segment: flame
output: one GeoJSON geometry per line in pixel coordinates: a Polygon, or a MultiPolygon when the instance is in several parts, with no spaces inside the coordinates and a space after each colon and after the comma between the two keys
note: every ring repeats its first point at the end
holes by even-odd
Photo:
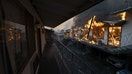
{"type": "MultiPolygon", "coordinates": [[[[87,32],[88,34],[89,28],[91,31],[95,30],[95,28],[101,27],[105,24],[102,22],[97,22],[96,20],[96,16],[93,16],[93,17],[89,19],[87,24],[84,25],[84,29],[82,29],[82,33],[84,36],[80,39],[78,39],[92,44],[98,44],[98,42],[96,40],[92,39],[89,38],[87,32]],[[91,24],[91,29],[90,27],[91,24]]],[[[104,28],[100,28],[102,29],[100,30],[104,32],[104,28]]],[[[94,37],[98,37],[99,36],[93,35],[94,37]]],[[[100,31],[95,31],[98,32],[100,31]]],[[[100,34],[102,34],[101,32],[100,34]]],[[[96,32],[96,34],[97,34],[97,33],[96,32]]]]}
{"type": "Polygon", "coordinates": [[[109,40],[108,44],[114,46],[119,46],[120,44],[120,39],[121,27],[110,27],[109,30],[109,40]]]}
{"type": "Polygon", "coordinates": [[[101,22],[98,22],[94,19],[96,19],[96,16],[92,16],[94,17],[87,21],[89,22],[83,27],[87,28],[90,28],[91,23],[92,25],[91,29],[92,28],[93,30],[93,27],[97,26],[95,27],[103,26],[105,24],[101,22]],[[93,18],[93,22],[92,20],[93,18]]]}
{"type": "MultiPolygon", "coordinates": [[[[96,16],[94,16],[88,20],[87,24],[84,25],[84,28],[81,29],[81,35],[82,37],[79,37],[78,33],[76,32],[78,28],[76,26],[72,27],[73,30],[75,32],[73,33],[74,36],[73,38],[77,39],[78,41],[84,41],[84,42],[87,42],[92,44],[98,44],[98,42],[95,39],[91,39],[92,37],[89,37],[88,31],[90,30],[92,31],[95,30],[95,28],[102,27],[105,24],[101,22],[98,22],[96,21],[96,16]],[[90,26],[91,25],[91,27],[90,26]]],[[[104,32],[104,28],[101,28],[101,31],[103,31],[104,32]]],[[[93,35],[95,37],[97,38],[99,36],[93,35]]],[[[103,33],[100,33],[101,36],[103,33]]],[[[96,32],[100,32],[100,31],[96,31],[96,32]]],[[[66,35],[66,36],[69,36],[69,35],[66,35]]],[[[100,29],[99,30],[100,30],[100,29]]],[[[97,34],[97,33],[96,34],[97,34]]]]}
{"type": "MultiPolygon", "coordinates": [[[[71,28],[73,29],[70,30],[73,30],[69,32],[71,33],[68,32],[67,34],[71,34],[72,35],[67,35],[68,38],[68,36],[74,38],[79,41],[83,41],[88,43],[95,44],[97,45],[101,43],[101,40],[104,40],[104,36],[106,35],[104,35],[107,30],[106,29],[104,25],[104,23],[99,21],[100,22],[96,21],[96,16],[93,16],[93,17],[89,19],[87,23],[85,24],[83,28],[81,28],[80,34],[79,32],[79,27],[75,26],[71,28]]],[[[121,27],[114,27],[113,28],[114,24],[109,24],[113,27],[109,27],[109,31],[108,35],[109,33],[108,37],[109,37],[107,41],[108,41],[108,45],[117,46],[121,45],[120,44],[120,39],[121,27]]],[[[119,15],[123,16],[121,17],[123,18],[125,18],[126,14],[127,13],[123,13],[119,15]]],[[[122,19],[124,20],[126,19],[122,19]]]]}
{"type": "Polygon", "coordinates": [[[83,27],[87,28],[90,28],[90,25],[92,21],[92,19],[91,17],[89,21],[88,19],[88,23],[83,27]]]}
{"type": "Polygon", "coordinates": [[[91,26],[97,26],[95,27],[103,26],[105,24],[101,22],[98,22],[94,19],[96,19],[96,16],[93,17],[93,22],[92,23],[93,25],[91,26]]]}
{"type": "Polygon", "coordinates": [[[126,20],[126,12],[123,12],[118,15],[121,16],[121,20],[126,20]]]}

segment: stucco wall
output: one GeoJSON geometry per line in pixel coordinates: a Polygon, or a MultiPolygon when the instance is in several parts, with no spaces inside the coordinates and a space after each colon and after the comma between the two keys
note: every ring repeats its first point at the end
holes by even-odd
{"type": "Polygon", "coordinates": [[[108,40],[108,28],[105,28],[104,36],[104,40],[103,38],[102,43],[106,44],[107,46],[108,40]]]}
{"type": "Polygon", "coordinates": [[[124,46],[132,44],[132,12],[127,12],[127,16],[126,19],[128,23],[122,26],[122,33],[121,38],[122,36],[121,41],[121,46],[124,46]]]}

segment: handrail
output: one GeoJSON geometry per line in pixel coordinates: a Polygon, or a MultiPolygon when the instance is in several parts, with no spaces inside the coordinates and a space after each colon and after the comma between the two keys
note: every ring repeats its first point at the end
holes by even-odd
{"type": "Polygon", "coordinates": [[[78,57],[75,53],[70,50],[67,46],[65,46],[62,42],[58,41],[58,42],[70,52],[76,56],[78,57]]]}
{"type": "MultiPolygon", "coordinates": [[[[88,67],[90,66],[87,66],[91,64],[89,64],[84,61],[83,60],[82,58],[81,58],[77,55],[71,50],[61,42],[57,40],[56,41],[66,49],[73,55],[71,56],[74,56],[78,58],[79,61],[80,59],[82,63],[83,61],[83,65],[84,64],[88,67]]],[[[94,70],[91,69],[91,68],[87,68],[91,71],[91,74],[94,74],[94,70]]],[[[79,69],[78,71],[80,71],[79,69]]],[[[84,74],[84,73],[83,72],[83,74],[84,74]]]]}
{"type": "MultiPolygon", "coordinates": [[[[62,56],[58,49],[56,45],[55,44],[55,48],[57,48],[58,55],[60,56],[61,60],[63,60],[62,56]]],[[[64,60],[63,63],[67,70],[70,72],[70,71],[65,62],[64,60]]]]}

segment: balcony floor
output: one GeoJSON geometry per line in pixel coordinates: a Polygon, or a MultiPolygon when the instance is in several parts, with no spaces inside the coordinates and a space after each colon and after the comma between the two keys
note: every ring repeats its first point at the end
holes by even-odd
{"type": "Polygon", "coordinates": [[[44,55],[43,54],[42,58],[40,62],[40,67],[38,73],[39,74],[60,74],[58,65],[55,57],[55,52],[56,54],[55,49],[52,48],[52,45],[48,44],[50,45],[47,44],[45,48],[44,55]]]}

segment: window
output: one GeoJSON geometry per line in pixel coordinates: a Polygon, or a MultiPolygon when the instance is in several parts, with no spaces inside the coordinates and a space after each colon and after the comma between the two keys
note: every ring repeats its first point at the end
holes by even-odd
{"type": "Polygon", "coordinates": [[[13,56],[16,66],[16,68],[19,70],[23,65],[26,60],[27,60],[28,56],[28,51],[27,42],[26,27],[27,26],[16,23],[7,21],[6,23],[7,29],[7,35],[6,33],[7,37],[8,45],[8,50],[9,48],[12,52],[13,50],[13,52],[14,58],[13,56]]]}
{"type": "Polygon", "coordinates": [[[109,27],[109,33],[108,38],[109,36],[108,44],[112,46],[116,46],[119,47],[120,46],[121,34],[121,27],[109,27]]]}
{"type": "Polygon", "coordinates": [[[93,35],[92,33],[93,38],[98,39],[104,39],[104,27],[93,27],[93,31],[92,29],[93,35]]]}

